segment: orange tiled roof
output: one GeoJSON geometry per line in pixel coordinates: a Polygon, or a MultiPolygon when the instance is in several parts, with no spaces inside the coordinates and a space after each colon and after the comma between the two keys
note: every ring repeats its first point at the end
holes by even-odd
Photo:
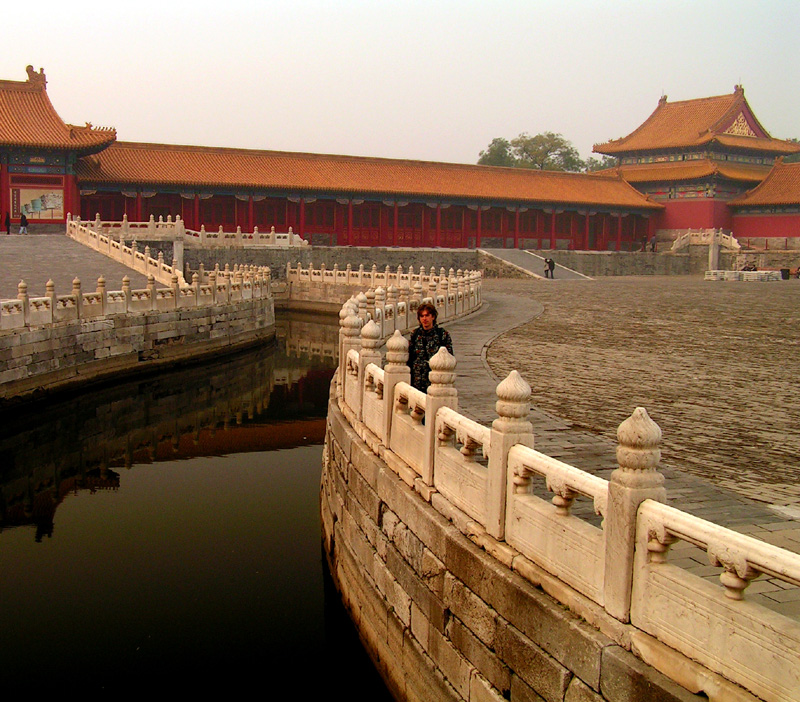
{"type": "Polygon", "coordinates": [[[715,141],[726,146],[781,154],[800,153],[800,145],[772,138],[760,124],[747,103],[742,86],[736,86],[733,94],[670,103],[662,96],[656,109],[644,123],[626,137],[593,146],[595,152],[612,155],[631,152],[696,147],[715,141]]]}
{"type": "Polygon", "coordinates": [[[733,206],[751,206],[792,205],[800,204],[800,163],[792,163],[788,164],[778,161],[769,174],[759,185],[737,198],[728,203],[733,206]]]}
{"type": "Polygon", "coordinates": [[[83,154],[92,153],[107,146],[116,140],[115,129],[95,129],[88,124],[82,127],[65,124],[57,114],[47,95],[45,74],[41,71],[37,74],[29,65],[27,82],[0,80],[0,145],[18,146],[45,149],[73,150],[83,154]]]}
{"type": "Polygon", "coordinates": [[[81,184],[149,184],[182,188],[227,188],[351,194],[384,194],[396,197],[436,197],[599,205],[652,209],[660,208],[619,177],[510,168],[363,157],[205,147],[117,142],[103,152],[80,160],[76,168],[81,184]]]}
{"type": "Polygon", "coordinates": [[[735,181],[741,181],[749,183],[757,183],[762,181],[771,170],[771,166],[743,164],[732,162],[719,162],[708,159],[699,159],[688,161],[625,165],[618,167],[625,180],[632,183],[661,182],[673,182],[699,179],[717,175],[735,181]]]}

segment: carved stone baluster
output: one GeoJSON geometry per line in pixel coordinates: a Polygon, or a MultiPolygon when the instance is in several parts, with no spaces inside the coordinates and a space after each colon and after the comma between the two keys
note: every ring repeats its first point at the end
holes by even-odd
{"type": "Polygon", "coordinates": [[[620,426],[617,433],[619,442],[617,449],[618,468],[612,473],[608,490],[608,505],[604,528],[606,532],[605,576],[605,605],[608,612],[621,621],[628,622],[630,615],[631,589],[633,573],[633,561],[636,536],[636,517],[639,505],[648,498],[665,503],[664,478],[656,469],[660,460],[661,429],[649,416],[644,408],[638,407],[620,426]]]}

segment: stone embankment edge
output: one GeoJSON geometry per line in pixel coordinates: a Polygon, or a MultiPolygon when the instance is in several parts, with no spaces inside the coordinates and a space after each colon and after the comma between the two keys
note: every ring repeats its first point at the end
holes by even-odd
{"type": "MultiPolygon", "coordinates": [[[[534,301],[535,309],[533,313],[526,319],[514,325],[499,331],[484,342],[480,355],[482,364],[489,375],[499,383],[502,379],[493,370],[488,362],[487,357],[488,351],[494,341],[504,334],[519,328],[539,318],[544,312],[544,305],[538,301],[534,301]]],[[[488,303],[484,298],[483,303],[484,308],[488,304],[496,304],[494,303],[488,303]]]]}
{"type": "Polygon", "coordinates": [[[23,377],[7,379],[0,383],[0,408],[56,393],[161,371],[169,367],[198,362],[209,357],[232,353],[272,341],[275,337],[275,316],[271,297],[204,308],[189,308],[168,312],[149,312],[136,315],[113,315],[102,320],[81,320],[0,335],[0,358],[17,360],[20,371],[40,365],[41,371],[23,377]],[[65,344],[75,345],[72,361],[64,361],[65,344]],[[266,308],[260,312],[254,309],[260,305],[266,308]],[[254,315],[260,318],[254,323],[254,315]]]}
{"type": "Polygon", "coordinates": [[[707,698],[695,696],[640,660],[617,641],[625,634],[609,637],[543,592],[510,567],[477,546],[402,479],[402,466],[394,470],[359,438],[332,398],[329,404],[320,498],[324,550],[333,579],[367,649],[390,690],[398,700],[456,700],[463,701],[540,700],[570,702],[641,700],[685,702],[707,698]]]}

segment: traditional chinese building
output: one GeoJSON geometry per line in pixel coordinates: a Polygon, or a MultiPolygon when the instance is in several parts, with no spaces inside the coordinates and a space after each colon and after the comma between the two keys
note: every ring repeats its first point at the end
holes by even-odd
{"type": "Polygon", "coordinates": [[[79,187],[75,171],[76,165],[81,158],[100,152],[115,141],[116,134],[114,129],[93,129],[90,124],[81,127],[64,124],[47,97],[45,72],[36,73],[30,65],[26,82],[0,81],[0,208],[4,221],[6,212],[10,212],[13,220],[18,222],[23,213],[30,221],[63,222],[67,212],[78,212],[80,205],[79,187]]]}
{"type": "Polygon", "coordinates": [[[664,95],[648,119],[628,136],[595,146],[593,151],[618,158],[619,171],[626,180],[653,200],[666,205],[655,221],[655,230],[684,230],[690,228],[722,228],[731,231],[733,212],[728,203],[764,181],[779,157],[800,152],[800,144],[772,138],[759,122],[748,104],[741,86],[735,86],[733,94],[670,103],[664,95]]]}
{"type": "Polygon", "coordinates": [[[729,205],[732,211],[732,225],[737,237],[745,243],[758,247],[770,248],[770,240],[777,243],[781,238],[787,240],[800,238],[800,163],[784,164],[780,158],[767,176],[758,186],[730,202],[729,205]]]}
{"type": "Polygon", "coordinates": [[[732,211],[727,204],[766,178],[777,156],[800,151],[800,146],[771,138],[755,118],[738,86],[733,95],[672,103],[662,99],[653,115],[628,137],[595,147],[598,152],[617,156],[620,168],[595,175],[406,160],[208,147],[119,142],[115,130],[64,124],[48,99],[44,72],[28,67],[27,82],[0,81],[0,217],[9,211],[15,223],[23,213],[31,223],[62,224],[70,212],[84,219],[129,220],[180,216],[191,229],[289,229],[315,244],[429,247],[505,247],[622,250],[638,249],[659,230],[732,226],[732,211]]]}
{"type": "Polygon", "coordinates": [[[503,246],[617,249],[636,248],[649,236],[652,214],[662,209],[618,176],[586,175],[415,161],[237,149],[117,142],[115,130],[65,125],[47,98],[45,74],[29,68],[27,82],[0,81],[0,211],[10,211],[15,222],[23,212],[31,222],[63,222],[68,212],[84,218],[145,220],[152,216],[181,216],[189,228],[225,228],[293,230],[317,244],[447,247],[503,246]]]}

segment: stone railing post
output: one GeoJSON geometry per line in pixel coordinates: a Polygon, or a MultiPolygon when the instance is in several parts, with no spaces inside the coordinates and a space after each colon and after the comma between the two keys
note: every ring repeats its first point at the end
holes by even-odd
{"type": "Polygon", "coordinates": [[[56,321],[57,297],[55,291],[55,286],[53,280],[49,279],[46,284],[46,295],[49,299],[50,311],[50,322],[52,323],[56,321]]]}
{"type": "Polygon", "coordinates": [[[177,309],[180,307],[180,286],[177,274],[173,272],[171,279],[171,286],[174,298],[174,308],[177,309]]]}
{"type": "Polygon", "coordinates": [[[386,335],[385,327],[386,309],[385,311],[386,295],[386,290],[380,286],[374,291],[374,310],[373,319],[378,318],[377,310],[380,310],[381,328],[380,327],[381,336],[386,335]]]}
{"type": "Polygon", "coordinates": [[[367,320],[367,297],[365,293],[361,292],[356,296],[356,300],[358,308],[358,316],[364,324],[367,320]]]}
{"type": "Polygon", "coordinates": [[[394,408],[393,402],[394,388],[399,382],[410,383],[410,369],[407,364],[409,344],[408,340],[403,337],[400,331],[396,330],[386,343],[386,363],[384,367],[384,423],[382,439],[384,446],[389,446],[391,437],[391,424],[394,408]]]}
{"type": "Polygon", "coordinates": [[[434,454],[436,437],[435,418],[440,407],[449,407],[457,411],[458,405],[457,391],[454,386],[455,378],[456,359],[443,346],[429,361],[430,370],[429,377],[431,383],[427,391],[425,418],[425,448],[421,478],[427,486],[433,486],[434,454]]]}
{"type": "Polygon", "coordinates": [[[182,235],[173,239],[173,254],[172,265],[175,270],[183,272],[184,268],[184,240],[182,235]]]}
{"type": "Polygon", "coordinates": [[[153,275],[150,273],[147,277],[147,288],[149,296],[150,304],[150,309],[155,311],[156,307],[156,292],[155,279],[153,275]]]}
{"type": "Polygon", "coordinates": [[[497,401],[496,406],[498,417],[492,423],[488,465],[486,527],[488,534],[499,541],[505,538],[506,501],[508,490],[508,451],[518,443],[534,449],[534,437],[532,431],[532,424],[528,421],[531,391],[530,386],[515,369],[510,374],[496,388],[497,401]]]}
{"type": "Polygon", "coordinates": [[[23,310],[23,319],[26,326],[30,324],[29,313],[29,308],[28,285],[24,280],[20,280],[18,287],[18,292],[17,299],[21,301],[23,310]]]}
{"type": "Polygon", "coordinates": [[[101,311],[101,315],[104,317],[106,314],[107,304],[106,285],[106,281],[104,277],[100,276],[97,280],[97,288],[96,290],[100,298],[101,311]]]}
{"type": "Polygon", "coordinates": [[[381,362],[381,355],[377,348],[382,337],[382,332],[374,320],[370,320],[367,324],[363,326],[360,333],[361,341],[361,345],[359,357],[359,391],[360,395],[358,419],[363,421],[363,411],[366,373],[365,372],[366,367],[370,362],[380,366],[381,362]]]}
{"type": "Polygon", "coordinates": [[[664,478],[657,470],[660,457],[661,430],[642,407],[638,407],[619,427],[617,434],[619,442],[617,449],[618,468],[611,473],[608,490],[608,504],[604,527],[606,537],[604,601],[607,612],[624,623],[630,620],[630,610],[637,509],[644,500],[651,499],[661,502],[666,502],[664,478]]]}
{"type": "MultiPolygon", "coordinates": [[[[352,329],[356,328],[360,331],[360,321],[358,317],[358,308],[353,298],[344,303],[339,313],[339,337],[338,342],[339,350],[339,364],[337,376],[337,385],[341,387],[344,383],[345,379],[345,367],[346,363],[345,338],[351,336],[352,329]],[[351,316],[359,320],[357,326],[350,325],[346,320],[351,316]]],[[[348,341],[347,348],[350,348],[348,341]]]]}
{"type": "Polygon", "coordinates": [[[209,283],[211,288],[212,298],[212,303],[217,303],[217,273],[216,268],[209,273],[209,283]]]}
{"type": "Polygon", "coordinates": [[[132,297],[130,279],[126,274],[122,280],[122,289],[125,299],[125,313],[127,314],[130,309],[132,297]]]}
{"type": "Polygon", "coordinates": [[[82,311],[83,301],[81,289],[81,282],[79,278],[75,277],[72,283],[72,294],[75,298],[76,312],[76,319],[82,319],[82,311]]]}
{"type": "Polygon", "coordinates": [[[340,382],[342,386],[342,395],[344,395],[345,384],[347,371],[347,356],[350,349],[361,350],[360,332],[364,322],[354,314],[351,313],[346,316],[342,327],[341,354],[339,362],[339,368],[340,382]]]}

